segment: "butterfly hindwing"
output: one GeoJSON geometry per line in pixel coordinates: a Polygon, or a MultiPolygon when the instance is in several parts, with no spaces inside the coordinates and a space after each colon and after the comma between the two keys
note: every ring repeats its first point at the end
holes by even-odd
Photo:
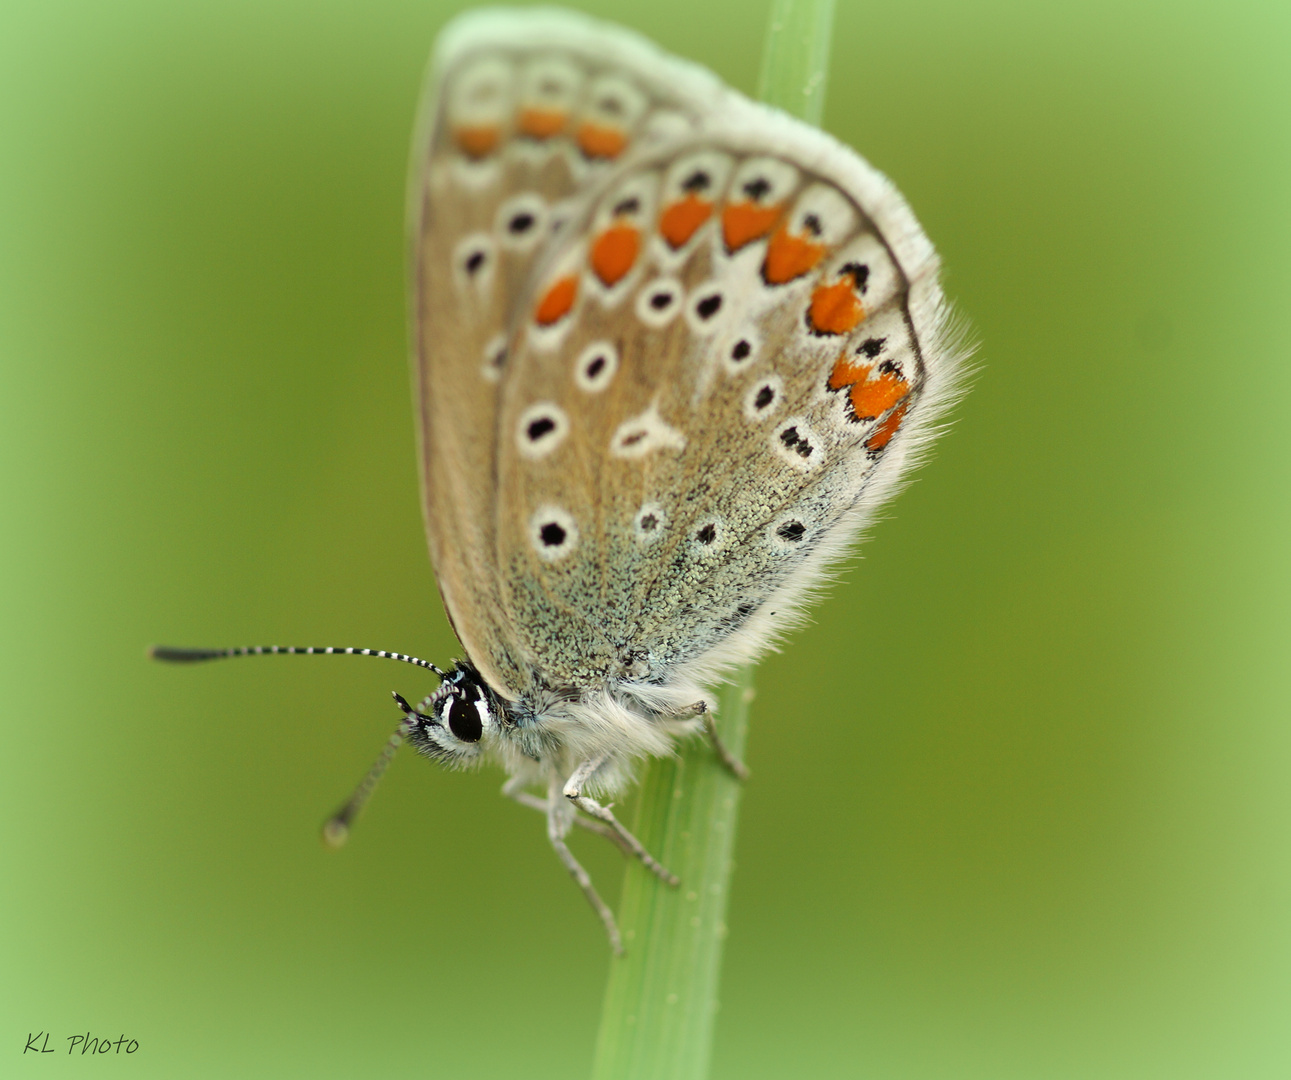
{"type": "Polygon", "coordinates": [[[895,484],[954,391],[955,358],[943,343],[944,312],[934,252],[895,189],[856,155],[816,130],[748,102],[736,104],[704,136],[639,156],[614,174],[546,254],[517,310],[499,415],[497,537],[501,596],[512,613],[512,649],[543,658],[543,676],[558,686],[589,687],[618,682],[705,681],[730,663],[751,658],[788,626],[796,605],[895,484]]]}

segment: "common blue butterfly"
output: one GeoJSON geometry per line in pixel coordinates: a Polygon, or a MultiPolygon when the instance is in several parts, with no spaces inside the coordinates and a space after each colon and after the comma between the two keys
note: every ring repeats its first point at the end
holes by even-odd
{"type": "Polygon", "coordinates": [[[504,793],[547,814],[549,839],[620,947],[615,921],[564,842],[575,822],[604,833],[672,884],[676,883],[600,801],[625,787],[641,759],[671,753],[676,739],[705,730],[728,767],[743,772],[715,736],[708,689],[735,666],[756,659],[797,623],[805,600],[935,436],[937,420],[958,391],[959,355],[949,340],[935,252],[900,195],[881,174],[826,134],[739,95],[702,68],[667,55],[633,33],[569,13],[496,10],[460,17],[439,37],[413,151],[411,313],[424,505],[429,545],[444,606],[466,656],[447,672],[403,654],[347,649],[154,649],[157,658],[183,661],[268,652],[344,652],[393,657],[436,671],[442,685],[414,707],[395,695],[405,716],[389,748],[327,832],[339,841],[400,741],[452,768],[493,760],[510,774],[504,793]]]}

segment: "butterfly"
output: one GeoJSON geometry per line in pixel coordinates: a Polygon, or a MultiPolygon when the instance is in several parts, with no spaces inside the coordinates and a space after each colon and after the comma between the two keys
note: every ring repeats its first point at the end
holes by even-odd
{"type": "Polygon", "coordinates": [[[264,652],[344,652],[391,657],[435,671],[442,684],[416,706],[394,695],[404,717],[386,752],[328,830],[339,841],[401,741],[450,768],[495,761],[509,774],[503,793],[544,812],[552,845],[622,950],[614,919],[565,843],[574,823],[604,833],[670,884],[677,882],[616,818],[604,800],[627,786],[641,760],[672,753],[678,739],[705,732],[726,767],[745,772],[717,738],[709,687],[774,646],[799,621],[806,600],[931,441],[962,380],[934,251],[903,199],[882,174],[826,134],[737,94],[704,69],[667,54],[632,32],[569,13],[498,10],[465,15],[439,36],[416,134],[410,192],[411,316],[423,501],[431,557],[446,613],[466,655],[447,671],[405,654],[349,649],[153,650],[159,659],[192,660],[264,652]]]}

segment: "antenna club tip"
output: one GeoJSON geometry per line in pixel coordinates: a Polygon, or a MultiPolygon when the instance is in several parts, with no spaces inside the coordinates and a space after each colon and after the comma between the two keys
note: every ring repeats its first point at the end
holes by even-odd
{"type": "Polygon", "coordinates": [[[321,832],[321,838],[325,846],[333,850],[339,849],[345,845],[350,831],[348,826],[339,816],[329,819],[323,826],[321,832]]]}
{"type": "Polygon", "coordinates": [[[158,658],[157,654],[158,646],[151,644],[145,647],[145,657],[150,660],[157,660],[158,658]]]}

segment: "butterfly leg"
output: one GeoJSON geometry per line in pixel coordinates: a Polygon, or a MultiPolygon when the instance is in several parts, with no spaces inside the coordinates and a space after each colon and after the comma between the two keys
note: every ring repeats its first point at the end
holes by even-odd
{"type": "Polygon", "coordinates": [[[731,753],[719,736],[715,719],[706,702],[701,700],[672,716],[676,718],[686,718],[702,714],[705,733],[715,753],[723,765],[740,781],[747,781],[750,774],[746,765],[731,753]]]}
{"type": "MultiPolygon", "coordinates": [[[[547,800],[523,789],[524,781],[522,777],[512,777],[503,785],[502,794],[521,805],[534,809],[546,814],[549,808],[547,800]]],[[[580,816],[574,816],[573,823],[614,843],[625,856],[633,856],[634,852],[613,829],[603,823],[580,816]]]]}
{"type": "Polygon", "coordinates": [[[593,909],[602,920],[613,952],[617,955],[624,955],[621,937],[613,913],[596,892],[587,873],[570,852],[564,839],[572,823],[576,819],[559,797],[558,780],[553,779],[549,798],[546,808],[549,840],[562,863],[581,889],[593,909]]]}
{"type": "Polygon", "coordinates": [[[703,712],[703,721],[706,734],[717,756],[724,766],[740,781],[747,781],[750,774],[746,765],[731,753],[719,736],[714,715],[704,707],[703,712]]]}
{"type": "Polygon", "coordinates": [[[618,836],[626,847],[652,872],[667,884],[675,887],[681,880],[660,864],[618,820],[609,808],[582,794],[582,786],[587,780],[605,761],[607,757],[603,756],[583,762],[571,775],[564,785],[563,794],[578,809],[608,825],[618,836]]]}

